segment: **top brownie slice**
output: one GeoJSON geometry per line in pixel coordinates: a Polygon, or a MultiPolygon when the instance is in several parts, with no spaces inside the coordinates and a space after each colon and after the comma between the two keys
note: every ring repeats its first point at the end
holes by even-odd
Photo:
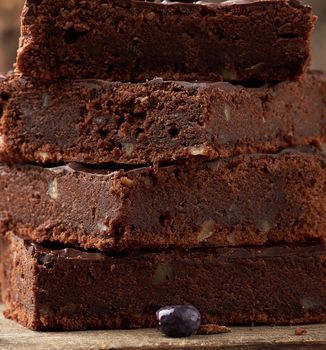
{"type": "Polygon", "coordinates": [[[204,3],[158,3],[130,0],[27,0],[22,15],[22,33],[16,66],[18,71],[29,76],[50,79],[62,77],[69,78],[102,78],[118,81],[142,82],[157,77],[173,80],[241,81],[246,80],[272,80],[279,81],[300,76],[305,71],[310,59],[310,36],[316,17],[312,15],[311,7],[304,5],[296,0],[265,0],[227,1],[220,4],[204,3]]]}

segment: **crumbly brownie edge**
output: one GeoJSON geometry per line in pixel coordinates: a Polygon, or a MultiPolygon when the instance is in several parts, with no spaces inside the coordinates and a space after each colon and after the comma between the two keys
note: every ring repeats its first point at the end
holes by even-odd
{"type": "Polygon", "coordinates": [[[143,84],[133,84],[111,83],[103,80],[65,81],[50,84],[21,77],[9,77],[0,83],[0,161],[11,163],[29,163],[52,164],[60,162],[104,163],[111,162],[123,164],[163,164],[190,159],[213,160],[238,154],[255,153],[275,153],[288,146],[314,144],[321,148],[326,141],[326,77],[324,73],[314,71],[298,82],[283,82],[274,86],[267,85],[257,88],[247,88],[226,83],[196,83],[153,81],[143,84]]]}

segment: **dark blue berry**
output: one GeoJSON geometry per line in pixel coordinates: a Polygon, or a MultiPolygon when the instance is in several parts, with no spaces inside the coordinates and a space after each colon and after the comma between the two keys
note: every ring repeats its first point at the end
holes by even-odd
{"type": "Polygon", "coordinates": [[[177,305],[173,306],[168,306],[160,308],[156,313],[156,317],[158,322],[158,327],[160,331],[169,337],[188,337],[197,332],[201,322],[201,317],[199,312],[194,306],[190,305],[177,305]]]}

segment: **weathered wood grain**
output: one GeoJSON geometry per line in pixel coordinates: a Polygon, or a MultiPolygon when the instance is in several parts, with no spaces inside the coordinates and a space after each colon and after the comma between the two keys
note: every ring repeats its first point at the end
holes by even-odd
{"type": "MultiPolygon", "coordinates": [[[[138,349],[147,350],[151,349],[170,350],[179,350],[183,349],[192,350],[198,349],[239,350],[326,350],[326,324],[303,326],[307,330],[306,334],[299,336],[295,335],[295,327],[256,327],[252,328],[242,327],[233,327],[231,333],[206,336],[196,336],[186,339],[170,339],[163,336],[157,331],[152,329],[123,331],[103,331],[69,332],[62,333],[58,332],[35,332],[28,330],[13,322],[4,319],[1,312],[0,321],[0,349],[13,350],[25,349],[30,350],[84,350],[88,349],[99,350],[134,350],[138,349]]],[[[0,306],[0,312],[4,307],[0,306]]]]}

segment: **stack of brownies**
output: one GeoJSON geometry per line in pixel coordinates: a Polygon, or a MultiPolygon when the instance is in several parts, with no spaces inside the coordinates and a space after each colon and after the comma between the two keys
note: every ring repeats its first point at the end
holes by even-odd
{"type": "Polygon", "coordinates": [[[4,76],[0,83],[0,159],[4,165],[0,169],[0,227],[2,238],[2,291],[8,317],[36,330],[150,327],[155,325],[155,312],[160,306],[191,303],[201,311],[203,323],[238,324],[288,324],[326,321],[326,73],[308,71],[310,56],[310,36],[316,18],[309,7],[296,0],[245,0],[210,3],[151,2],[131,0],[27,0],[22,15],[22,32],[15,73],[4,76]]]}

